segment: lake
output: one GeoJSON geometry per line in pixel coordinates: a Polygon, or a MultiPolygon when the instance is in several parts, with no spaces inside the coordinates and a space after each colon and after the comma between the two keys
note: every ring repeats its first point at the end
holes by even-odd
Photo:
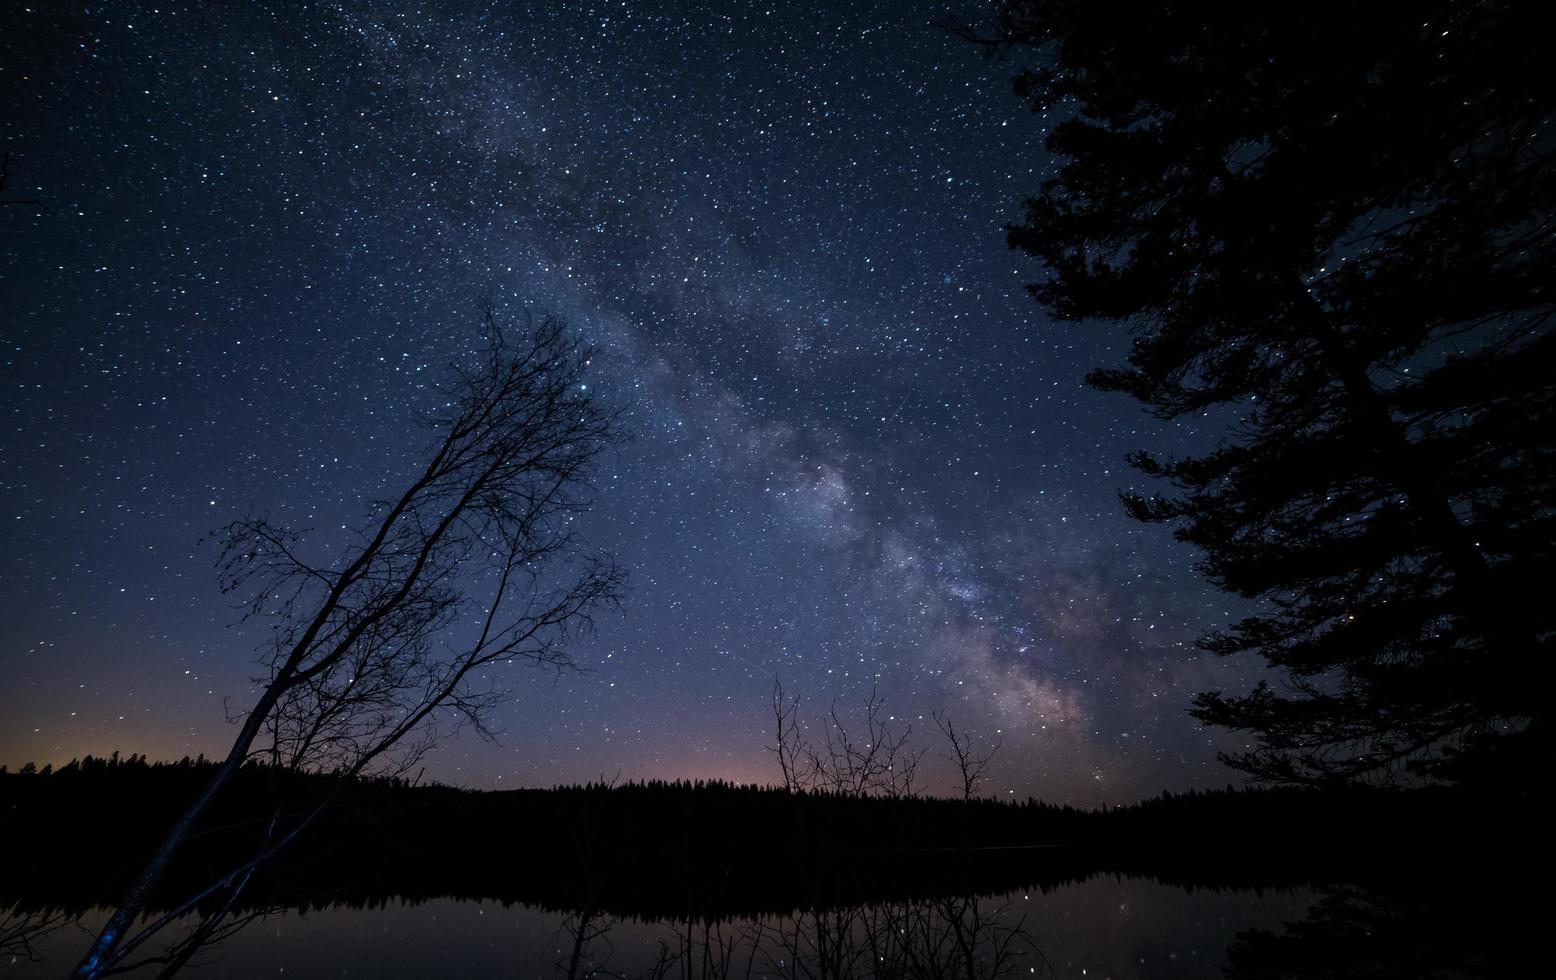
{"type": "MultiPolygon", "coordinates": [[[[1099,876],[1080,883],[976,899],[919,899],[806,914],[730,920],[708,924],[599,917],[584,923],[584,942],[578,943],[580,916],[518,904],[450,899],[411,903],[389,896],[371,907],[328,906],[304,912],[289,910],[259,918],[214,949],[201,953],[184,975],[198,977],[585,977],[976,976],[1006,975],[1107,978],[1182,978],[1220,975],[1227,947],[1246,929],[1276,929],[1305,915],[1313,896],[1307,891],[1189,890],[1142,879],[1099,876]]],[[[0,977],[61,977],[73,964],[88,938],[72,924],[39,939],[34,961],[15,954],[0,962],[0,977]]],[[[101,923],[106,911],[83,917],[86,929],[101,923]]],[[[155,967],[129,974],[155,976],[155,967]]]]}

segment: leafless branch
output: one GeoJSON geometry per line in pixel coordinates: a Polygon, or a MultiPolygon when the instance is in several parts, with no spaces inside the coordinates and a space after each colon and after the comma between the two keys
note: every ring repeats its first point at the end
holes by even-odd
{"type": "Polygon", "coordinates": [[[987,778],[991,761],[1003,743],[998,741],[987,753],[980,755],[974,752],[972,736],[956,731],[949,715],[943,709],[933,713],[933,720],[950,744],[951,755],[942,755],[956,765],[960,780],[963,799],[970,800],[974,797],[977,786],[987,778]]]}
{"type": "MultiPolygon", "coordinates": [[[[342,783],[364,776],[404,774],[442,739],[463,727],[492,738],[492,710],[505,699],[514,663],[528,662],[559,670],[576,668],[566,648],[576,635],[592,628],[594,613],[619,602],[625,575],[609,557],[586,553],[574,521],[591,504],[598,460],[620,433],[620,414],[602,408],[582,381],[592,355],[555,316],[529,320],[523,334],[510,334],[489,307],[483,319],[489,342],[477,365],[453,365],[441,408],[429,420],[438,435],[424,468],[396,500],[376,505],[342,560],[309,560],[301,535],[258,517],[235,522],[220,532],[219,581],[224,591],[250,594],[244,614],[273,624],[261,695],[245,714],[231,752],[206,790],[182,817],[78,969],[77,976],[100,976],[147,936],[124,943],[125,931],[201,811],[242,763],[259,751],[277,768],[335,773],[342,783]]],[[[263,851],[260,861],[291,840],[318,814],[315,809],[263,851]]],[[[231,889],[238,879],[229,875],[215,887],[231,889]]]]}

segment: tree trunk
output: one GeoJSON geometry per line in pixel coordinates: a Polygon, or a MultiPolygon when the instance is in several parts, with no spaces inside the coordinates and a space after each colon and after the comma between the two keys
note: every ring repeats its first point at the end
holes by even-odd
{"type": "Polygon", "coordinates": [[[173,856],[182,845],[194,823],[244,761],[265,717],[273,706],[275,695],[268,689],[248,718],[226,759],[207,785],[174,824],[123,900],[95,939],[92,946],[71,975],[78,978],[96,978],[112,966],[114,953],[155,888],[167,871],[173,856]]]}

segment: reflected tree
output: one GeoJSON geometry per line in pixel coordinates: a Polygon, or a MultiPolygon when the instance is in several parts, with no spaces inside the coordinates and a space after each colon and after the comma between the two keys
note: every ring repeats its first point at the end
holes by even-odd
{"type": "Polygon", "coordinates": [[[1483,874],[1433,874],[1425,881],[1335,885],[1320,888],[1307,916],[1278,930],[1247,930],[1228,949],[1224,973],[1231,980],[1274,980],[1293,977],[1404,980],[1425,977],[1496,977],[1537,976],[1549,967],[1544,940],[1547,920],[1540,903],[1529,898],[1546,886],[1532,875],[1516,872],[1506,876],[1483,874]]]}
{"type": "Polygon", "coordinates": [[[727,980],[769,977],[809,980],[993,980],[1025,967],[1028,975],[1052,972],[1026,927],[1025,918],[1009,905],[971,896],[856,905],[821,907],[759,920],[687,922],[677,929],[674,955],[662,955],[655,976],[707,977],[727,980]]]}
{"type": "Polygon", "coordinates": [[[34,909],[25,908],[18,904],[0,907],[0,957],[18,961],[37,962],[40,958],[38,947],[42,940],[66,926],[77,922],[79,917],[65,910],[56,908],[34,909]]]}

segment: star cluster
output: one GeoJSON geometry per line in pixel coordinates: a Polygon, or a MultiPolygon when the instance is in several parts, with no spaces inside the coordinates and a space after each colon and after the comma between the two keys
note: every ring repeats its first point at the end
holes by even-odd
{"type": "Polygon", "coordinates": [[[48,210],[6,208],[0,314],[5,378],[0,557],[0,763],[123,750],[171,757],[223,749],[225,713],[252,698],[258,635],[217,591],[202,534],[235,517],[261,512],[308,532],[320,554],[341,546],[369,500],[395,489],[428,441],[415,419],[434,400],[440,369],[478,341],[481,302],[559,311],[597,347],[596,391],[625,410],[632,440],[610,459],[584,534],[630,569],[630,600],[574,651],[587,673],[513,672],[498,744],[460,737],[430,758],[429,776],[496,788],[616,776],[776,780],[768,733],[773,677],[807,697],[801,714],[814,728],[834,697],[845,714],[877,688],[891,716],[929,736],[935,709],[999,751],[992,791],[1091,804],[1224,780],[1215,741],[1184,714],[1192,691],[1244,683],[1194,650],[1193,636],[1234,612],[1162,529],[1133,526],[1116,505],[1128,449],[1201,446],[1208,433],[1154,423],[1126,400],[1086,389],[1085,371],[1118,360],[1127,340],[1114,329],[1051,323],[1023,289],[1041,271],[1005,247],[1001,230],[1046,171],[1041,120],[1007,92],[1011,67],[930,26],[939,4],[446,3],[305,6],[137,4],[9,7],[0,53],[12,195],[41,198],[48,210]]]}

